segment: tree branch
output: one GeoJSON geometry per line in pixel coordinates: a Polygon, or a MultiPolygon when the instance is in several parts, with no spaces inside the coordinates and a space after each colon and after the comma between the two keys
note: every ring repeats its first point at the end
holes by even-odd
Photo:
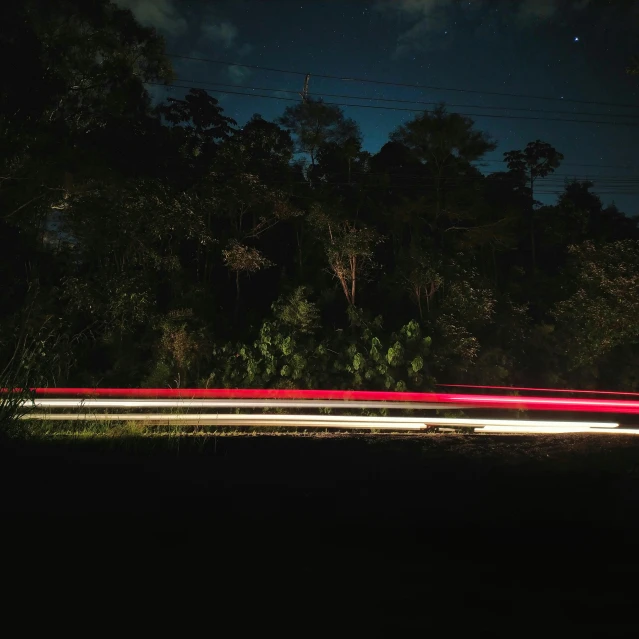
{"type": "Polygon", "coordinates": [[[10,213],[9,213],[4,216],[6,220],[7,219],[11,217],[17,213],[24,208],[28,206],[34,202],[45,197],[46,194],[40,194],[23,204],[19,207],[10,213]]]}

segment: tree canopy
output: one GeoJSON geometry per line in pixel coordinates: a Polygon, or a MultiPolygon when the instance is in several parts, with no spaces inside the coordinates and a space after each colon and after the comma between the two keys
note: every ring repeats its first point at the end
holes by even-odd
{"type": "Polygon", "coordinates": [[[639,353],[639,221],[599,199],[596,181],[567,181],[555,204],[535,203],[536,185],[559,167],[564,155],[543,139],[504,154],[507,170],[488,174],[477,166],[498,144],[470,118],[440,106],[420,113],[397,128],[378,151],[364,150],[359,126],[338,107],[308,96],[271,122],[256,114],[242,125],[229,118],[213,93],[194,88],[153,105],[145,83],[170,83],[173,76],[162,38],[108,0],[26,0],[3,8],[0,47],[23,60],[21,68],[8,64],[0,91],[0,264],[4,285],[0,291],[0,357],[9,362],[27,334],[53,336],[47,348],[30,349],[30,371],[46,351],[55,363],[55,382],[67,385],[204,385],[430,390],[438,382],[599,387],[639,390],[633,367],[639,353]]]}

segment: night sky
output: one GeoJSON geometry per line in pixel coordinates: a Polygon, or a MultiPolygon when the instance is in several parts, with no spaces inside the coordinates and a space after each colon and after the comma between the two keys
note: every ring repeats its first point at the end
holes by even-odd
{"type": "MultiPolygon", "coordinates": [[[[520,148],[538,138],[553,144],[566,157],[560,170],[545,182],[543,201],[554,201],[566,178],[592,179],[606,204],[614,200],[627,215],[639,214],[639,165],[634,156],[639,143],[639,77],[625,74],[632,54],[639,54],[639,0],[390,0],[356,1],[334,0],[222,0],[218,2],[180,2],[176,0],[116,0],[119,5],[130,8],[143,24],[154,26],[167,38],[167,53],[298,72],[293,74],[172,57],[178,85],[203,87],[220,100],[226,114],[242,124],[256,112],[270,121],[281,115],[285,107],[298,99],[305,73],[311,73],[309,93],[328,102],[388,107],[384,109],[345,107],[345,113],[360,123],[366,151],[377,153],[395,127],[431,105],[384,102],[379,99],[445,102],[450,110],[474,116],[477,126],[497,139],[499,148],[488,156],[482,171],[504,170],[503,151],[520,148]],[[320,74],[420,86],[416,88],[316,77],[320,74]],[[504,116],[592,120],[612,123],[629,122],[630,126],[585,122],[513,119],[504,116]],[[546,97],[553,100],[497,95],[491,92],[546,97]],[[250,97],[229,93],[233,91],[248,93],[250,97]],[[328,97],[334,94],[356,97],[328,97]]],[[[182,96],[186,89],[149,87],[154,99],[182,96]]]]}

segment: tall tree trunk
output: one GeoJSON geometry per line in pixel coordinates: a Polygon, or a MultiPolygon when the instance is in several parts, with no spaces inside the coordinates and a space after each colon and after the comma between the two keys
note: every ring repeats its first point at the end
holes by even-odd
{"type": "Polygon", "coordinates": [[[352,305],[351,301],[350,294],[345,278],[339,276],[339,280],[341,284],[346,298],[349,305],[352,305]]]}
{"type": "Polygon", "coordinates": [[[531,247],[532,269],[533,275],[536,270],[536,251],[534,229],[534,177],[531,170],[531,177],[530,181],[531,185],[530,189],[531,193],[530,212],[530,223],[531,243],[531,247]]]}
{"type": "Polygon", "coordinates": [[[309,170],[307,170],[307,177],[309,185],[310,186],[312,187],[313,181],[313,176],[315,164],[315,158],[314,151],[310,149],[309,153],[311,158],[311,166],[309,170]]]}
{"type": "Polygon", "coordinates": [[[303,254],[302,250],[303,232],[303,223],[300,221],[298,225],[299,229],[296,229],[296,235],[298,250],[298,257],[299,275],[301,279],[303,275],[303,254]]]}
{"type": "MultiPolygon", "coordinates": [[[[203,278],[204,288],[206,292],[208,289],[210,278],[209,272],[210,256],[210,247],[207,245],[205,248],[205,260],[203,278]]],[[[211,212],[209,207],[207,214],[207,232],[211,232],[211,212]]]]}
{"type": "Polygon", "coordinates": [[[535,243],[534,222],[532,216],[533,214],[531,210],[530,232],[531,234],[531,248],[532,262],[532,266],[533,274],[536,270],[536,248],[535,243]]]}
{"type": "Polygon", "coordinates": [[[355,304],[356,283],[357,257],[351,257],[351,274],[352,278],[351,285],[351,303],[354,307],[355,304]]]}
{"type": "Polygon", "coordinates": [[[239,270],[236,273],[236,293],[235,314],[235,318],[236,324],[239,319],[240,299],[240,275],[239,270]]]}
{"type": "Polygon", "coordinates": [[[436,290],[435,282],[431,281],[430,287],[430,291],[427,291],[427,310],[430,316],[430,303],[431,299],[433,299],[437,289],[436,290]]]}

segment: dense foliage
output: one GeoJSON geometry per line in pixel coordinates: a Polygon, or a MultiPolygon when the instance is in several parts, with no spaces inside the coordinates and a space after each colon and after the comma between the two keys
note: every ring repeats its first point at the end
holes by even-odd
{"type": "Polygon", "coordinates": [[[26,0],[3,6],[0,45],[7,59],[21,59],[22,65],[8,65],[0,91],[0,356],[13,367],[24,343],[30,371],[45,360],[57,385],[295,387],[430,390],[436,382],[600,387],[639,390],[639,222],[602,203],[592,182],[569,182],[555,205],[543,206],[535,200],[535,188],[561,165],[562,153],[540,139],[505,154],[505,171],[484,176],[474,165],[497,144],[469,118],[438,107],[399,127],[376,154],[365,153],[358,125],[335,106],[311,99],[287,108],[276,123],[256,115],[242,127],[226,116],[215,98],[199,88],[154,107],[144,82],[171,82],[172,72],[161,37],[106,0],[26,0]]]}

